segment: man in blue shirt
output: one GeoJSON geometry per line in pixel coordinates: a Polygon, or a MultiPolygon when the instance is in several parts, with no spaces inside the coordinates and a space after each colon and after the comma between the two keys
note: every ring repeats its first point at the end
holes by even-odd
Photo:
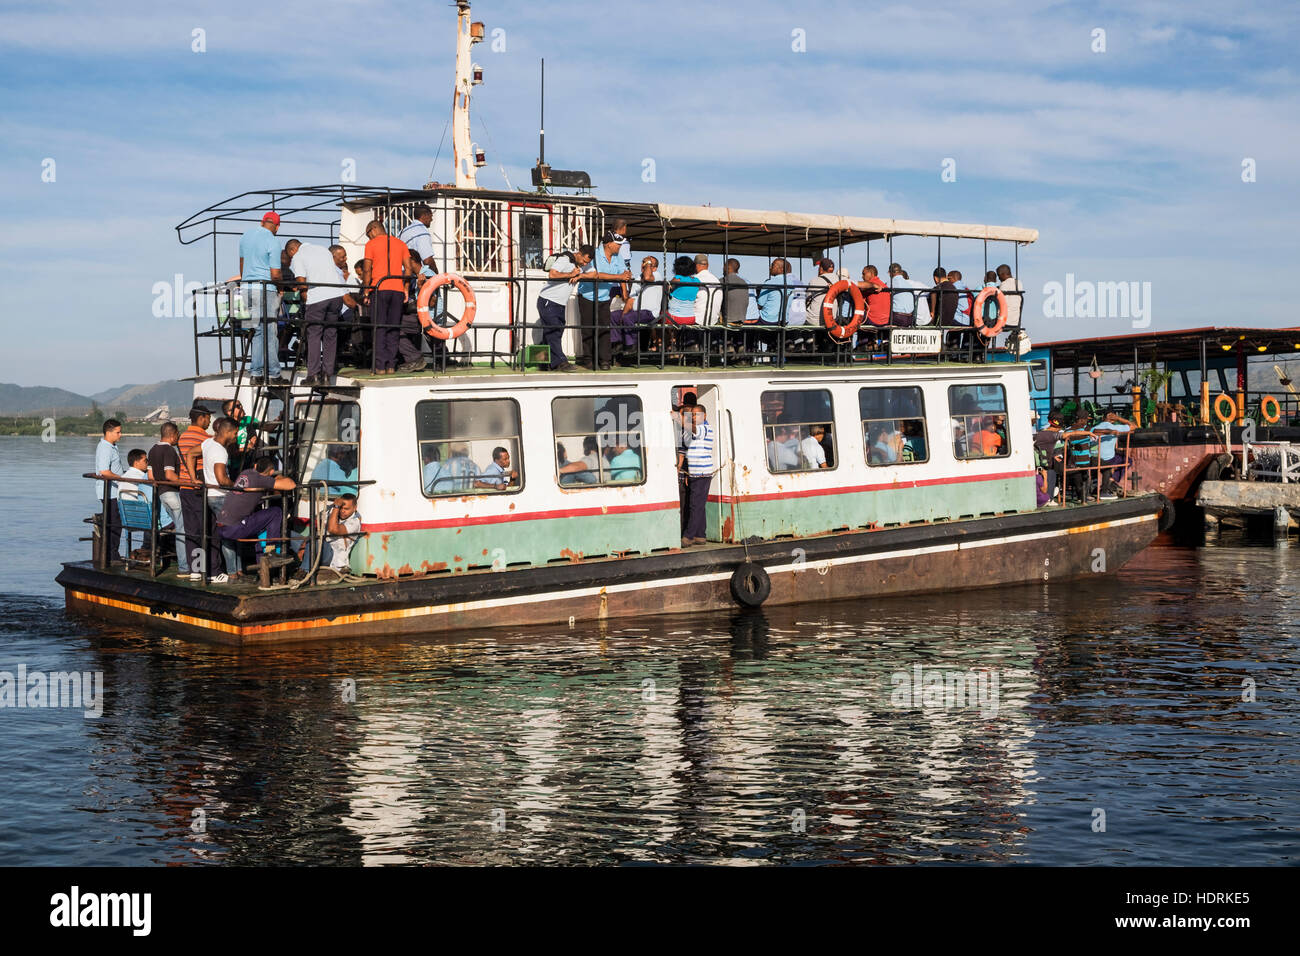
{"type": "Polygon", "coordinates": [[[708,543],[705,536],[707,499],[714,473],[713,456],[714,435],[703,406],[696,404],[688,409],[695,427],[686,452],[687,492],[687,506],[686,527],[682,539],[682,547],[708,543]]]}
{"type": "Polygon", "coordinates": [[[281,280],[281,253],[283,245],[277,237],[281,217],[275,212],[266,212],[260,225],[250,228],[241,237],[239,245],[240,260],[241,294],[245,320],[253,325],[253,337],[250,347],[249,375],[255,380],[280,377],[281,370],[278,357],[278,348],[274,341],[267,342],[266,331],[267,324],[276,320],[279,313],[280,297],[276,283],[281,280]]]}
{"type": "Polygon", "coordinates": [[[1109,412],[1104,419],[1091,429],[1098,437],[1098,450],[1101,466],[1112,466],[1101,496],[1105,498],[1116,498],[1120,491],[1119,483],[1124,477],[1126,460],[1118,450],[1118,439],[1120,435],[1131,431],[1132,423],[1114,412],[1109,412]]]}
{"type": "MultiPolygon", "coordinates": [[[[326,452],[327,457],[318,463],[312,471],[310,481],[347,481],[347,472],[343,465],[343,461],[347,458],[348,448],[344,445],[333,444],[327,447],[326,452]]],[[[325,494],[332,499],[350,492],[355,492],[355,488],[345,485],[327,484],[325,494]]]]}
{"type": "Polygon", "coordinates": [[[639,454],[625,443],[626,439],[620,439],[612,448],[614,453],[609,460],[609,476],[611,481],[620,482],[639,482],[642,476],[641,467],[641,460],[639,454]]]}
{"type": "Polygon", "coordinates": [[[103,436],[95,451],[95,473],[104,480],[95,482],[96,494],[102,514],[106,480],[109,497],[107,529],[105,536],[106,547],[102,553],[104,563],[118,559],[122,529],[117,503],[118,489],[116,481],[124,478],[124,468],[117,444],[121,437],[122,423],[112,417],[103,422],[103,436]]]}
{"type": "Polygon", "coordinates": [[[786,276],[789,270],[789,264],[784,258],[776,258],[770,265],[768,281],[757,291],[756,302],[759,313],[759,321],[764,324],[777,325],[781,324],[783,308],[788,292],[788,281],[786,276]]]}
{"type": "Polygon", "coordinates": [[[518,484],[518,471],[511,469],[510,453],[505,447],[499,446],[493,450],[493,461],[482,472],[479,480],[474,481],[474,487],[478,488],[503,491],[518,484]]]}
{"type": "Polygon", "coordinates": [[[580,251],[593,257],[581,275],[570,281],[577,284],[581,328],[580,335],[587,352],[580,364],[588,368],[597,367],[607,371],[611,366],[610,343],[610,282],[630,282],[631,274],[619,252],[623,241],[612,232],[606,232],[599,247],[593,250],[591,246],[583,246],[580,251]]]}
{"type": "Polygon", "coordinates": [[[439,478],[443,476],[443,469],[439,458],[439,454],[436,444],[430,442],[422,445],[422,487],[426,495],[433,495],[445,492],[448,489],[445,482],[440,483],[439,478]]]}

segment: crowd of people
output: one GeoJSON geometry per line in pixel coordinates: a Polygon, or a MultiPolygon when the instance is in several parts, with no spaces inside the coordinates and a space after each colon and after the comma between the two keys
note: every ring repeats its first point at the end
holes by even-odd
{"type": "MultiPolygon", "coordinates": [[[[706,342],[699,330],[722,327],[736,331],[726,345],[735,363],[748,364],[773,348],[768,332],[783,327],[786,353],[823,353],[846,343],[831,340],[821,314],[829,288],[850,275],[821,254],[811,260],[812,279],[799,281],[789,258],[775,257],[761,281],[744,279],[738,258],[725,258],[721,277],[714,273],[709,255],[679,256],[666,264],[668,275],[661,280],[659,257],[646,254],[634,274],[626,221],[619,218],[597,242],[554,254],[545,260],[546,280],[536,298],[537,321],[551,370],[567,372],[635,363],[637,353],[646,350],[701,351],[706,342]],[[569,300],[577,304],[580,355],[568,357],[563,342],[569,300]]],[[[412,222],[394,237],[379,219],[368,223],[363,256],[349,266],[343,246],[279,239],[280,217],[272,211],[240,237],[239,313],[245,332],[251,331],[249,371],[254,382],[265,383],[282,378],[281,360],[297,349],[307,385],[329,385],[345,350],[356,364],[370,363],[379,375],[459,365],[443,340],[424,333],[416,310],[421,287],[438,274],[429,205],[414,206],[412,222]]],[[[929,283],[914,280],[897,261],[882,276],[874,265],[864,267],[856,284],[865,301],[863,322],[846,344],[865,353],[883,346],[881,328],[931,326],[947,330],[945,349],[954,350],[983,339],[971,334],[973,303],[982,288],[995,287],[1005,294],[1007,327],[1018,327],[1024,288],[1006,263],[986,273],[980,288],[968,287],[959,271],[935,267],[929,283]]],[[[980,321],[996,319],[997,301],[990,296],[983,305],[980,321]]]]}
{"type": "Polygon", "coordinates": [[[1039,506],[1057,504],[1063,490],[1078,501],[1088,500],[1095,491],[1102,499],[1112,499],[1124,495],[1122,483],[1129,464],[1119,439],[1134,427],[1131,421],[1112,410],[1094,422],[1086,410],[1078,408],[1071,417],[1059,409],[1050,413],[1047,426],[1035,434],[1037,498],[1039,506]]]}
{"type": "MultiPolygon", "coordinates": [[[[709,255],[679,256],[671,262],[671,277],[661,281],[657,256],[642,257],[639,275],[634,278],[625,221],[618,219],[598,243],[550,257],[545,264],[548,280],[539,293],[536,306],[551,370],[567,372],[634,363],[638,350],[659,348],[665,335],[672,350],[699,351],[703,341],[692,332],[702,327],[719,325],[738,330],[729,348],[740,365],[768,347],[759,329],[785,328],[787,353],[819,353],[832,346],[822,316],[825,297],[833,285],[849,276],[826,257],[813,258],[814,277],[806,283],[796,281],[789,258],[773,258],[766,279],[752,284],[740,275],[741,262],[733,257],[725,259],[721,279],[712,273],[709,255]],[[577,299],[582,354],[571,359],[563,350],[566,305],[573,297],[577,299]]],[[[890,264],[887,282],[874,266],[865,266],[858,286],[865,302],[863,322],[849,343],[860,352],[880,347],[880,327],[934,326],[948,330],[947,349],[959,348],[973,323],[971,313],[980,289],[969,289],[959,271],[935,268],[929,285],[912,280],[899,263],[890,264]]],[[[1004,293],[1007,326],[1019,326],[1023,287],[1005,263],[986,273],[982,287],[995,287],[1004,293]]],[[[997,319],[997,298],[986,297],[980,320],[997,319]]]]}
{"type": "MultiPolygon", "coordinates": [[[[100,512],[103,553],[110,564],[119,561],[124,526],[118,499],[133,499],[147,504],[152,521],[156,494],[160,541],[171,539],[175,554],[175,575],[193,581],[220,584],[241,581],[245,572],[245,557],[250,548],[259,559],[265,554],[276,563],[300,563],[299,575],[306,576],[318,556],[309,549],[310,535],[281,535],[285,516],[278,497],[297,488],[293,479],[280,473],[277,456],[258,451],[258,424],[246,415],[239,400],[226,400],[218,417],[200,403],[190,409],[188,427],[182,432],[176,422],[163,422],[156,443],[147,451],[138,448],[127,451],[125,468],[119,445],[123,426],[117,419],[106,419],[95,455],[96,494],[100,512]]],[[[331,501],[321,521],[320,564],[345,574],[350,551],[362,531],[354,492],[357,468],[349,447],[332,445],[312,473],[312,480],[346,482],[325,487],[331,501]]],[[[162,562],[162,554],[150,555],[150,560],[162,562]]]]}

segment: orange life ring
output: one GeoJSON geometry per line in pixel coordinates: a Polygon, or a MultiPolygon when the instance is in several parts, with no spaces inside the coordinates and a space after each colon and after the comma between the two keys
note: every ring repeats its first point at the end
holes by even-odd
{"type": "Polygon", "coordinates": [[[1237,414],[1236,404],[1233,398],[1225,393],[1220,393],[1216,398],[1214,402],[1214,410],[1216,416],[1221,423],[1227,423],[1235,419],[1237,414]],[[1226,414],[1222,411],[1222,403],[1227,403],[1228,410],[1226,414]]]}
{"type": "Polygon", "coordinates": [[[449,272],[444,272],[425,282],[420,289],[417,302],[417,314],[424,331],[432,337],[444,340],[460,337],[473,322],[476,312],[476,298],[473,290],[463,277],[449,272]],[[428,304],[434,292],[446,284],[452,284],[464,299],[465,305],[463,313],[458,322],[448,330],[434,323],[429,314],[428,304]]]}
{"type": "Polygon", "coordinates": [[[823,301],[822,312],[823,323],[832,337],[841,341],[851,338],[863,321],[865,309],[865,300],[858,285],[844,278],[829,286],[823,301]],[[853,307],[853,313],[848,325],[840,325],[838,319],[837,297],[845,291],[849,292],[853,307]]]}
{"type": "Polygon", "coordinates": [[[976,297],[971,307],[972,321],[973,326],[983,335],[987,338],[993,338],[1005,327],[1007,319],[1007,304],[1005,296],[997,286],[985,286],[976,297]],[[998,316],[995,325],[991,327],[985,326],[982,314],[982,306],[991,294],[996,296],[996,303],[998,310],[998,316]]]}
{"type": "Polygon", "coordinates": [[[1260,414],[1264,421],[1270,424],[1274,424],[1280,419],[1281,413],[1280,405],[1275,397],[1266,394],[1259,402],[1259,408],[1260,414]],[[1266,403],[1270,403],[1272,407],[1273,411],[1271,415],[1265,411],[1266,403]]]}

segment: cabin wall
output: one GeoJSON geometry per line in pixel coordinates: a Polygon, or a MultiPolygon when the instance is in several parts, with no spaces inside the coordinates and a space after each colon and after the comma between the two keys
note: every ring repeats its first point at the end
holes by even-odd
{"type": "Polygon", "coordinates": [[[672,387],[691,384],[707,399],[720,469],[711,489],[706,536],[715,541],[808,536],[837,530],[945,520],[1035,508],[1032,432],[1028,415],[1028,379],[1022,366],[952,371],[936,382],[933,369],[915,375],[902,371],[840,379],[715,377],[694,369],[675,379],[664,376],[594,385],[590,379],[495,385],[460,382],[440,388],[414,385],[367,387],[362,394],[361,480],[381,479],[360,492],[359,509],[368,534],[352,552],[353,570],[382,576],[544,563],[667,549],[679,546],[680,512],[670,412],[672,387]],[[426,398],[508,398],[519,402],[523,485],[520,491],[429,498],[423,495],[414,403],[426,398]],[[552,401],[555,397],[630,394],[640,397],[644,417],[646,482],[640,485],[560,487],[556,475],[552,401]],[[832,393],[837,468],[775,475],[768,470],[761,409],[763,391],[825,389],[832,393]],[[859,388],[916,385],[924,396],[930,459],[922,463],[868,466],[857,393],[859,388]],[[961,461],[955,457],[947,388],[953,384],[1000,384],[1006,389],[1009,456],[961,461]]]}
{"type": "Polygon", "coordinates": [[[362,489],[358,504],[368,534],[352,551],[352,566],[357,572],[387,575],[544,563],[626,553],[644,553],[678,546],[680,534],[676,477],[671,465],[671,439],[648,433],[645,457],[650,463],[645,484],[563,488],[557,483],[551,399],[584,394],[638,394],[646,419],[669,417],[668,397],[642,385],[619,383],[607,387],[558,390],[553,386],[458,387],[453,391],[405,387],[367,388],[362,395],[361,479],[380,478],[382,483],[362,489]],[[511,399],[519,402],[521,434],[523,488],[517,492],[473,494],[428,498],[423,494],[414,405],[420,399],[468,397],[511,399]]]}

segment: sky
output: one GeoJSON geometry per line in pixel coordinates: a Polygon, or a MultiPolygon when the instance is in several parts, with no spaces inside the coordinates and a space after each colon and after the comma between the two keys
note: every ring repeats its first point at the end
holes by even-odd
{"type": "MultiPolygon", "coordinates": [[[[1019,251],[1028,329],[1035,342],[1206,325],[1299,326],[1288,271],[1300,250],[1300,69],[1300,3],[1286,2],[1009,3],[950,0],[937,4],[603,2],[579,18],[548,4],[483,0],[473,6],[490,39],[473,50],[487,77],[474,95],[474,139],[489,153],[480,186],[527,186],[537,150],[538,62],[547,58],[547,162],[590,172],[599,198],[1024,226],[1039,229],[1040,241],[1019,251]],[[1114,317],[1049,307],[1051,283],[1137,282],[1144,313],[1114,317]]],[[[435,164],[449,113],[454,57],[455,6],[366,0],[196,3],[6,2],[0,7],[1,243],[16,282],[7,283],[0,382],[59,386],[81,393],[194,373],[190,318],[155,314],[156,284],[212,279],[211,246],[181,246],[173,227],[198,210],[247,190],[337,183],[352,160],[358,184],[407,188],[451,178],[449,130],[435,164]]],[[[984,262],[980,243],[948,241],[943,264],[977,281],[984,262]]],[[[917,278],[936,264],[933,239],[897,242],[894,254],[917,278]]],[[[238,271],[232,244],[219,250],[221,278],[238,271]]],[[[861,267],[866,251],[852,250],[843,265],[861,267]]]]}

